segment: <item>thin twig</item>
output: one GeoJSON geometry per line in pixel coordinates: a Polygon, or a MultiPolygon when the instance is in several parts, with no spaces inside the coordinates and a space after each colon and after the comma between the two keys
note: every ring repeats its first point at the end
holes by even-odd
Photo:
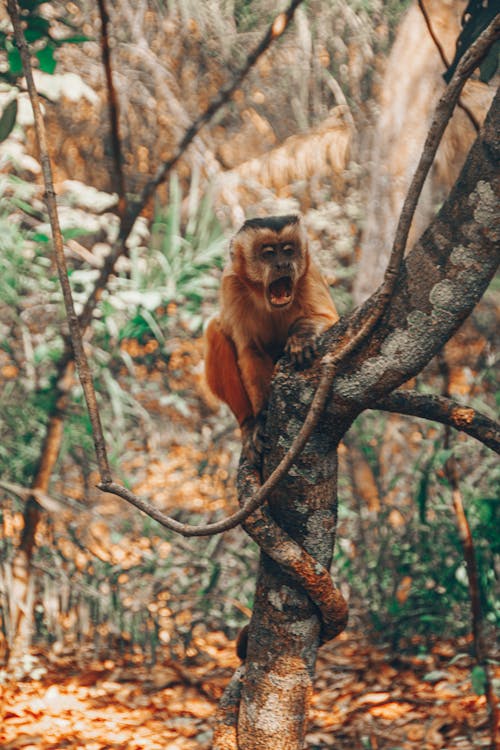
{"type": "MultiPolygon", "coordinates": [[[[450,65],[447,59],[443,48],[433,29],[431,21],[423,0],[418,0],[418,5],[425,22],[430,36],[434,43],[445,68],[445,71],[449,69],[450,65]]],[[[468,117],[477,134],[481,128],[475,116],[468,106],[459,99],[458,103],[458,107],[461,108],[468,117]]]]}
{"type": "Polygon", "coordinates": [[[13,24],[16,42],[21,56],[24,72],[34,115],[34,125],[39,151],[45,190],[45,200],[52,232],[56,262],[66,310],[75,360],[90,416],[94,442],[100,473],[104,480],[111,481],[111,475],[105,447],[97,401],[90,371],[84,349],[83,342],[68,277],[63,244],[53,183],[51,163],[49,155],[45,126],[33,77],[29,50],[23,32],[16,0],[8,0],[8,11],[13,24]]]}
{"type": "Polygon", "coordinates": [[[109,15],[105,4],[105,0],[97,0],[101,23],[101,54],[105,73],[108,92],[108,102],[111,132],[111,139],[114,167],[117,182],[118,192],[118,214],[121,219],[125,216],[126,210],[126,194],[125,181],[123,169],[123,161],[119,123],[119,108],[117,95],[113,79],[108,27],[109,23],[109,15]]]}
{"type": "Polygon", "coordinates": [[[462,405],[450,398],[443,396],[421,393],[411,390],[397,390],[380,400],[370,408],[418,417],[448,425],[471,436],[496,452],[500,454],[500,424],[482,413],[468,406],[462,405]]]}

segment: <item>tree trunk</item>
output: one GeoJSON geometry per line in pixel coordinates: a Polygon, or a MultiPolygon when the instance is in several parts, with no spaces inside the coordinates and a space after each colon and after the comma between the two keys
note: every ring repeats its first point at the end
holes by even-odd
{"type": "MultiPolygon", "coordinates": [[[[241,699],[238,732],[240,750],[288,750],[302,748],[304,744],[316,657],[321,634],[321,620],[318,610],[300,584],[266,554],[261,552],[253,616],[249,630],[246,674],[241,699]]],[[[338,431],[332,430],[329,424],[322,422],[292,469],[269,499],[269,512],[283,530],[328,570],[332,560],[337,516],[337,435],[347,429],[346,423],[338,424],[338,431]]],[[[276,390],[277,400],[271,407],[273,416],[269,433],[272,449],[264,467],[264,474],[268,475],[286,452],[305,416],[308,396],[312,395],[311,381],[318,374],[306,373],[299,377],[289,378],[276,390]],[[286,404],[298,404],[291,420],[286,404]]]]}

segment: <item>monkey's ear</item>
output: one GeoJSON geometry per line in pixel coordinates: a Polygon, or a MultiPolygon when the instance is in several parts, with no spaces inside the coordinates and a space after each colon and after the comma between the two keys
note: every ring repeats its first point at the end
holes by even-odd
{"type": "Polygon", "coordinates": [[[241,249],[238,242],[237,243],[236,237],[233,237],[230,242],[229,249],[230,258],[233,263],[235,262],[241,253],[241,249]]]}
{"type": "Polygon", "coordinates": [[[237,234],[231,241],[230,246],[230,257],[233,270],[237,275],[244,276],[245,274],[245,244],[237,234]]]}
{"type": "Polygon", "coordinates": [[[308,253],[309,249],[309,241],[305,225],[300,215],[297,222],[297,232],[300,243],[304,253],[308,253]]]}

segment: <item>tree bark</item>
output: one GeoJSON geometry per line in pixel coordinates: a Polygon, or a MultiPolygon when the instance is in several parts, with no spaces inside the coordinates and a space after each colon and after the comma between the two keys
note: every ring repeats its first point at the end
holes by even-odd
{"type": "MultiPolygon", "coordinates": [[[[500,170],[500,98],[497,94],[483,129],[467,159],[460,177],[435,220],[407,257],[391,303],[371,338],[344,364],[334,382],[326,412],[303,453],[280,486],[269,499],[269,512],[278,525],[326,567],[330,565],[335,537],[337,480],[336,446],[356,416],[366,407],[376,408],[376,401],[421,371],[467,317],[484,292],[500,261],[500,170]]],[[[260,558],[254,611],[249,629],[246,670],[242,685],[237,734],[238,750],[301,750],[304,745],[309,701],[321,626],[318,610],[298,582],[287,574],[265,553],[260,558]]],[[[267,426],[270,449],[263,466],[264,479],[278,463],[303,421],[319,378],[319,368],[292,374],[290,366],[282,360],[274,378],[267,426]]],[[[334,350],[348,324],[344,319],[323,336],[322,354],[334,350]]],[[[243,484],[246,467],[240,467],[240,480],[243,484]]],[[[373,299],[365,303],[366,314],[373,303],[373,299]]]]}

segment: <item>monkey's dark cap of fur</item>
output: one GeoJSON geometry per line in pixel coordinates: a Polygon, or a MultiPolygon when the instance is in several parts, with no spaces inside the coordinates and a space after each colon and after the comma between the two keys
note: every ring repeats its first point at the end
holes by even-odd
{"type": "Polygon", "coordinates": [[[297,224],[301,218],[297,215],[286,215],[282,216],[257,217],[247,220],[240,229],[239,232],[249,229],[269,229],[279,233],[285,226],[297,224]]]}

